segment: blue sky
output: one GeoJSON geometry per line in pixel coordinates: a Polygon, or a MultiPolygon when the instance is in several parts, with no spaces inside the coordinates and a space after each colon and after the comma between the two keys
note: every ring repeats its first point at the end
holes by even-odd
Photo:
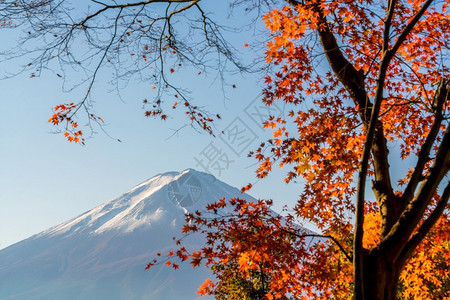
{"type": "MultiPolygon", "coordinates": [[[[241,187],[252,182],[253,188],[250,193],[255,197],[274,200],[274,209],[279,212],[283,206],[294,204],[301,191],[301,183],[284,184],[283,180],[286,170],[275,169],[266,179],[258,181],[254,172],[257,167],[256,160],[247,157],[248,152],[257,148],[260,142],[266,140],[270,135],[262,129],[262,119],[269,114],[275,115],[285,113],[287,109],[277,102],[269,111],[261,102],[261,91],[264,85],[263,74],[249,74],[225,73],[226,85],[224,93],[222,82],[215,72],[197,75],[198,70],[182,68],[169,75],[172,82],[191,91],[191,98],[213,114],[218,113],[223,117],[216,124],[217,132],[224,131],[223,135],[214,138],[206,133],[200,133],[188,127],[177,131],[187,120],[181,112],[170,112],[167,122],[144,117],[141,100],[152,97],[152,85],[135,77],[118,94],[110,84],[111,69],[101,69],[90,98],[94,105],[93,112],[105,120],[104,132],[95,127],[99,133],[88,139],[85,146],[71,144],[60,134],[54,134],[54,129],[47,121],[52,114],[52,107],[62,103],[76,102],[83,97],[85,89],[81,88],[64,93],[64,80],[56,75],[58,71],[45,70],[40,77],[30,78],[30,70],[12,78],[0,80],[0,249],[74,217],[120,195],[141,182],[159,173],[182,170],[190,168],[208,172],[231,185],[241,187]]],[[[242,28],[235,34],[226,35],[245,61],[250,62],[255,58],[263,56],[264,35],[250,27],[239,26],[251,22],[251,18],[242,13],[227,20],[229,13],[226,2],[205,1],[209,7],[224,24],[232,24],[242,28]]],[[[393,159],[398,151],[398,144],[391,145],[391,170],[394,178],[400,178],[406,169],[413,165],[413,158],[401,162],[393,159]]],[[[17,31],[2,28],[0,32],[0,52],[12,48],[18,35],[17,31]]],[[[0,63],[0,79],[24,60],[0,63]]],[[[66,83],[75,82],[83,73],[70,72],[65,74],[66,83]]],[[[79,1],[76,5],[85,5],[91,1],[79,1]]],[[[262,30],[264,26],[256,22],[257,29],[262,30]]],[[[368,197],[372,198],[370,188],[367,188],[368,197]]],[[[85,132],[90,130],[79,123],[85,132]]]]}
{"type": "MultiPolygon", "coordinates": [[[[60,134],[53,134],[54,129],[47,121],[52,114],[52,107],[59,104],[79,101],[86,89],[80,88],[67,93],[63,91],[63,80],[53,70],[45,70],[40,77],[30,78],[30,72],[25,72],[13,78],[0,80],[1,101],[0,108],[0,249],[74,217],[120,195],[141,182],[159,173],[182,170],[190,168],[208,172],[231,185],[241,187],[252,182],[253,188],[250,193],[255,197],[274,200],[274,209],[279,212],[283,206],[294,204],[301,191],[301,183],[284,184],[283,180],[286,170],[275,169],[266,179],[258,181],[254,172],[257,167],[256,160],[247,157],[248,152],[257,148],[261,141],[266,140],[270,135],[262,129],[261,121],[269,113],[275,115],[284,113],[287,109],[278,103],[272,107],[270,113],[260,100],[263,83],[262,74],[244,74],[226,73],[225,94],[221,81],[214,72],[197,76],[198,70],[182,68],[169,76],[172,81],[182,87],[188,87],[196,104],[204,107],[212,113],[219,113],[223,119],[216,123],[216,131],[225,131],[224,135],[214,138],[205,133],[200,133],[188,127],[177,131],[187,120],[181,112],[170,112],[167,122],[144,117],[141,100],[152,97],[151,84],[140,81],[135,76],[118,94],[108,82],[111,78],[111,69],[101,69],[90,98],[94,104],[93,111],[105,120],[104,132],[95,127],[99,133],[88,139],[85,146],[71,144],[60,134]]],[[[229,39],[247,62],[263,55],[263,34],[245,26],[235,35],[229,35],[229,39]]],[[[205,2],[224,24],[240,25],[251,21],[247,15],[235,15],[233,19],[227,20],[229,13],[226,7],[218,8],[218,2],[205,2]]],[[[17,31],[0,29],[0,51],[12,48],[17,37],[17,31]]],[[[401,161],[391,161],[394,179],[412,165],[412,160],[401,161]]],[[[0,63],[0,78],[5,77],[20,61],[0,63]]],[[[72,82],[83,74],[70,72],[64,75],[67,82],[72,82]]],[[[396,154],[397,147],[394,143],[391,153],[396,154]]],[[[75,2],[82,6],[90,1],[75,2]]],[[[258,29],[263,29],[263,24],[257,23],[258,29]]],[[[90,130],[79,123],[85,132],[90,130]]],[[[219,5],[228,5],[225,1],[219,5]]]]}
{"type": "MultiPolygon", "coordinates": [[[[259,117],[267,113],[260,101],[261,75],[228,75],[228,81],[236,85],[236,89],[228,88],[224,98],[220,81],[205,77],[192,76],[192,70],[179,70],[177,81],[184,83],[188,82],[194,99],[212,112],[220,113],[223,119],[216,124],[218,130],[224,130],[227,134],[217,138],[186,128],[174,134],[185,122],[181,114],[173,113],[166,122],[145,118],[141,100],[147,97],[150,87],[145,83],[134,81],[120,91],[120,98],[106,83],[108,75],[105,70],[91,95],[95,103],[94,111],[106,121],[106,134],[100,131],[83,146],[68,143],[61,134],[52,134],[54,129],[47,121],[55,105],[78,100],[83,90],[76,90],[70,93],[62,92],[62,81],[55,73],[47,71],[37,78],[30,78],[29,71],[10,79],[0,80],[1,99],[0,106],[1,153],[0,158],[0,249],[76,216],[98,205],[122,194],[135,185],[159,173],[190,168],[205,171],[207,160],[214,153],[215,161],[210,161],[209,172],[229,184],[240,187],[250,182],[254,184],[251,194],[256,197],[275,199],[275,209],[280,210],[283,205],[294,202],[300,189],[300,185],[286,185],[282,180],[284,172],[276,170],[268,179],[257,182],[254,171],[257,166],[253,158],[247,158],[247,154],[269,135],[262,130],[259,117]],[[232,134],[239,132],[239,136],[232,134]]],[[[1,31],[0,35],[12,43],[16,33],[1,31]]],[[[245,52],[241,36],[235,46],[245,52]]],[[[6,65],[0,65],[0,70],[2,77],[8,69],[6,65]]],[[[277,113],[283,112],[283,106],[274,108],[277,113]]]]}
{"type": "Polygon", "coordinates": [[[249,151],[256,148],[260,141],[268,136],[257,123],[256,108],[263,114],[256,78],[235,77],[237,88],[228,93],[229,100],[223,100],[222,94],[213,95],[217,89],[199,92],[201,100],[212,97],[210,110],[220,112],[223,118],[217,125],[218,129],[224,130],[230,134],[237,129],[241,132],[245,129],[246,135],[238,141],[227,135],[215,138],[187,127],[174,135],[174,130],[184,124],[184,120],[171,118],[166,122],[144,118],[141,102],[142,96],[135,92],[141,90],[130,86],[121,93],[123,101],[114,94],[105,92],[106,87],[98,87],[94,93],[98,103],[97,112],[108,124],[104,127],[108,134],[100,132],[87,140],[85,147],[71,144],[65,140],[61,134],[53,134],[53,127],[46,121],[52,114],[51,108],[69,95],[62,92],[58,82],[45,76],[31,79],[23,75],[0,82],[3,99],[0,103],[1,153],[0,160],[0,198],[1,202],[0,219],[0,247],[5,247],[84,212],[127,191],[131,187],[159,173],[194,168],[201,171],[208,171],[220,179],[238,188],[250,182],[254,184],[253,196],[277,200],[277,207],[281,208],[285,200],[292,203],[298,192],[298,186],[283,184],[282,179],[283,172],[276,172],[267,179],[258,182],[254,174],[256,167],[254,159],[246,157],[249,151]],[[208,167],[208,159],[213,153],[216,158],[208,167]]]}

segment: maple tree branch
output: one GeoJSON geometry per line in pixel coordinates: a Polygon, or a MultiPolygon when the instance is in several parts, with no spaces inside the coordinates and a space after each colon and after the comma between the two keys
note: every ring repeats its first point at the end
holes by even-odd
{"type": "Polygon", "coordinates": [[[338,247],[350,263],[351,261],[352,263],[353,258],[352,254],[347,252],[337,239],[332,236],[328,235],[327,235],[308,234],[302,236],[305,237],[318,237],[331,239],[338,247]]]}
{"type": "MultiPolygon", "coordinates": [[[[359,106],[359,113],[364,124],[367,128],[370,119],[369,115],[371,110],[369,98],[365,86],[363,75],[355,69],[353,65],[347,60],[340,49],[335,37],[331,31],[322,8],[317,3],[314,8],[319,14],[319,37],[327,59],[333,71],[337,77],[349,92],[355,104],[359,106]]],[[[373,136],[369,143],[365,142],[361,167],[359,172],[355,222],[354,230],[353,253],[353,259],[355,295],[356,299],[364,299],[363,260],[363,247],[362,243],[363,235],[365,187],[365,181],[367,170],[367,163],[363,163],[369,160],[370,150],[372,146],[373,136]]],[[[387,163],[387,151],[384,151],[381,161],[387,163]]],[[[388,166],[384,169],[385,175],[384,179],[389,179],[388,166]]],[[[374,155],[374,161],[380,158],[374,155]]],[[[376,168],[380,165],[376,163],[376,168]]],[[[379,141],[383,141],[384,137],[379,141]]],[[[384,143],[385,148],[388,149],[384,143]]]]}
{"type": "Polygon", "coordinates": [[[396,0],[391,0],[389,1],[388,2],[387,15],[385,23],[385,26],[383,34],[383,40],[382,51],[388,48],[389,44],[389,38],[391,25],[392,19],[394,13],[395,3],[396,5],[396,0]]]}
{"type": "Polygon", "coordinates": [[[450,126],[447,126],[445,133],[442,140],[433,164],[428,174],[422,183],[416,195],[405,208],[401,215],[388,234],[380,242],[379,250],[385,253],[389,253],[391,261],[396,261],[399,257],[408,241],[412,233],[419,223],[424,213],[441,181],[447,174],[450,168],[450,144],[450,126]]]}
{"type": "MultiPolygon", "coordinates": [[[[368,148],[366,153],[363,149],[363,157],[361,161],[361,170],[367,164],[370,156],[369,149],[373,147],[375,175],[377,178],[378,171],[389,167],[387,159],[388,152],[380,156],[386,160],[377,160],[377,151],[384,152],[388,148],[382,148],[378,149],[379,146],[385,146],[387,142],[382,131],[382,124],[378,119],[383,99],[384,87],[388,68],[390,63],[401,45],[417,23],[431,3],[431,0],[428,0],[408,24],[391,49],[389,49],[389,34],[395,2],[390,0],[387,12],[382,47],[382,56],[379,67],[376,90],[370,120],[370,124],[367,130],[366,142],[368,148]],[[378,169],[376,165],[382,163],[378,169]],[[377,139],[384,140],[376,142],[377,139]],[[378,130],[381,134],[377,135],[378,130]]],[[[395,199],[399,199],[394,196],[389,176],[389,172],[380,174],[384,180],[380,180],[376,179],[374,191],[379,205],[382,219],[381,230],[381,235],[386,236],[399,217],[405,204],[395,199]]],[[[361,181],[358,185],[358,191],[361,185],[365,185],[365,173],[360,173],[363,177],[361,181]]],[[[360,197],[364,197],[364,190],[357,194],[360,197]]]]}
{"type": "Polygon", "coordinates": [[[310,237],[317,237],[331,239],[338,247],[350,263],[351,261],[352,263],[353,258],[352,254],[347,252],[345,249],[336,238],[330,235],[310,234],[299,234],[293,231],[288,230],[277,225],[276,225],[279,229],[280,230],[291,235],[295,236],[299,238],[310,237]]]}
{"type": "Polygon", "coordinates": [[[389,45],[389,37],[391,22],[394,11],[395,1],[390,1],[387,9],[386,16],[385,27],[383,35],[382,52],[382,58],[379,67],[375,96],[367,129],[366,141],[364,145],[357,187],[356,221],[355,222],[355,246],[362,242],[363,231],[362,226],[364,218],[364,209],[365,183],[370,155],[371,150],[374,157],[374,166],[376,179],[373,189],[379,204],[382,221],[382,236],[386,235],[392,227],[398,217],[400,210],[396,209],[399,204],[395,199],[390,179],[388,159],[387,142],[384,136],[382,124],[379,120],[379,114],[383,99],[384,85],[388,68],[391,61],[400,46],[428,7],[430,3],[426,3],[416,14],[413,19],[407,26],[391,49],[388,49],[389,45]],[[381,159],[376,159],[380,156],[381,159]]]}
{"type": "Polygon", "coordinates": [[[390,178],[388,156],[387,141],[383,132],[383,125],[378,119],[383,97],[383,92],[387,69],[394,54],[388,52],[389,30],[395,4],[393,0],[387,12],[386,24],[384,35],[382,54],[377,82],[377,87],[373,105],[370,102],[365,86],[363,75],[355,69],[353,65],[345,58],[338,45],[336,40],[329,27],[325,16],[320,6],[315,6],[320,16],[319,36],[329,62],[335,74],[349,92],[355,103],[359,108],[359,113],[367,130],[367,134],[362,155],[357,187],[356,214],[355,218],[353,259],[355,276],[355,295],[357,299],[364,299],[363,290],[363,248],[362,244],[363,234],[365,191],[365,183],[367,175],[369,159],[372,152],[375,172],[375,181],[373,189],[380,207],[382,218],[382,228],[385,233],[392,225],[394,218],[388,215],[393,213],[393,201],[394,195],[390,178]]]}
{"type": "MultiPolygon", "coordinates": [[[[363,72],[357,71],[351,63],[346,59],[329,27],[328,23],[322,9],[316,5],[316,10],[319,14],[320,18],[321,28],[318,32],[327,59],[334,73],[350,94],[355,104],[359,107],[358,112],[367,130],[368,128],[371,114],[373,107],[365,88],[364,77],[363,72]]],[[[377,122],[375,134],[371,148],[373,156],[376,181],[374,187],[377,194],[377,200],[381,199],[382,195],[386,195],[389,199],[394,196],[389,171],[389,166],[387,142],[384,136],[382,124],[377,122]]]]}
{"type": "Polygon", "coordinates": [[[418,184],[422,178],[422,174],[426,164],[429,160],[430,152],[435,141],[438,135],[440,130],[441,124],[444,118],[443,115],[444,104],[449,100],[449,88],[450,80],[446,81],[442,80],[439,85],[436,92],[435,97],[436,101],[435,110],[435,119],[431,129],[426,139],[419,152],[418,156],[418,160],[415,167],[410,179],[404,192],[402,197],[404,201],[404,203],[408,203],[413,197],[418,184]]]}
{"type": "Polygon", "coordinates": [[[419,11],[414,15],[413,19],[409,22],[404,30],[400,35],[393,46],[389,51],[390,55],[394,56],[403,42],[407,39],[406,38],[420,19],[431,4],[434,0],[427,0],[423,5],[419,11]]]}
{"type": "Polygon", "coordinates": [[[285,0],[288,4],[295,7],[296,6],[304,4],[302,0],[302,2],[295,0],[285,0]]]}
{"type": "Polygon", "coordinates": [[[421,86],[423,93],[424,91],[425,97],[425,101],[420,101],[425,105],[423,106],[427,106],[426,101],[430,101],[428,94],[428,92],[423,81],[421,77],[414,68],[411,67],[413,66],[408,65],[408,63],[402,58],[397,55],[395,55],[396,59],[397,59],[403,63],[415,76],[417,80],[421,86]]]}
{"type": "MultiPolygon", "coordinates": [[[[355,295],[356,299],[364,299],[363,260],[363,248],[362,244],[363,236],[365,187],[370,155],[373,151],[375,173],[377,178],[377,164],[381,162],[384,166],[389,166],[387,161],[388,155],[387,149],[376,149],[381,145],[386,147],[387,142],[384,136],[382,124],[379,119],[379,115],[383,98],[384,87],[388,68],[391,61],[400,46],[426,9],[426,4],[416,15],[399,38],[392,49],[388,50],[389,44],[389,37],[391,22],[394,11],[395,1],[391,0],[386,13],[385,29],[383,34],[382,53],[382,58],[379,67],[376,89],[373,105],[364,145],[357,185],[357,192],[354,243],[354,249],[355,295]],[[382,160],[377,160],[377,150],[383,151],[382,160]],[[375,142],[377,138],[376,132],[382,133],[382,136],[378,135],[381,141],[375,142]]],[[[392,228],[393,224],[397,217],[395,210],[396,203],[389,177],[389,172],[387,172],[380,188],[374,189],[379,204],[382,219],[381,230],[382,238],[392,228]]],[[[374,183],[380,186],[379,182],[374,183]]]]}
{"type": "MultiPolygon", "coordinates": [[[[384,135],[378,138],[385,140],[381,143],[374,142],[377,138],[376,131],[382,132],[382,123],[378,120],[382,102],[387,71],[390,64],[398,49],[409,33],[426,10],[429,5],[425,4],[408,25],[397,40],[393,47],[389,50],[389,39],[391,23],[396,1],[389,1],[386,14],[385,27],[383,35],[382,52],[382,56],[379,67],[376,89],[369,126],[366,139],[369,149],[373,143],[374,164],[375,172],[377,176],[377,165],[380,161],[375,159],[377,155],[375,149],[380,145],[387,145],[384,135]]],[[[374,191],[377,197],[379,203],[382,220],[382,237],[387,234],[399,216],[403,205],[401,201],[396,201],[390,182],[389,173],[387,173],[384,181],[380,186],[378,179],[374,186],[379,185],[379,189],[375,188],[374,191]]],[[[368,164],[369,154],[371,153],[363,154],[362,164],[368,164]]],[[[387,151],[387,149],[383,148],[379,151],[387,151]]],[[[384,161],[384,168],[388,162],[384,161]]],[[[365,197],[362,192],[360,197],[365,197]]],[[[387,158],[387,152],[385,157],[387,158]]]]}
{"type": "Polygon", "coordinates": [[[447,206],[450,194],[450,182],[448,182],[438,203],[432,212],[419,228],[418,230],[411,238],[407,243],[401,253],[399,257],[400,260],[399,263],[401,265],[411,256],[415,249],[425,237],[436,223],[442,215],[444,211],[447,206]]]}

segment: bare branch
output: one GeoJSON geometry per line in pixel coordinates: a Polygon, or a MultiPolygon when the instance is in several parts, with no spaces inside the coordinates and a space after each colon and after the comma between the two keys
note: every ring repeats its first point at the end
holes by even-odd
{"type": "Polygon", "coordinates": [[[0,9],[0,21],[9,17],[22,22],[25,35],[18,47],[2,54],[2,59],[7,60],[16,59],[21,61],[28,60],[25,66],[12,74],[16,74],[32,69],[32,77],[40,76],[43,70],[58,68],[56,72],[64,81],[64,88],[70,79],[63,76],[69,68],[83,72],[84,76],[68,86],[68,91],[78,88],[85,88],[82,98],[76,101],[78,109],[74,113],[83,107],[87,110],[91,109],[88,100],[101,71],[110,67],[114,70],[112,81],[119,93],[119,84],[127,84],[132,77],[139,76],[142,81],[150,81],[155,88],[150,97],[158,101],[158,111],[156,115],[162,115],[163,110],[168,109],[163,105],[165,96],[177,94],[184,102],[188,117],[194,117],[192,124],[194,128],[211,132],[211,126],[205,126],[205,120],[215,120],[217,116],[200,110],[190,103],[189,91],[172,82],[173,77],[167,76],[181,67],[192,67],[201,73],[214,72],[223,80],[221,84],[226,85],[223,74],[228,71],[247,72],[253,63],[245,65],[235,56],[238,51],[225,39],[224,32],[234,29],[216,23],[200,5],[201,0],[149,0],[123,3],[94,0],[94,10],[77,18],[65,0],[46,0],[35,2],[35,6],[19,0],[20,7],[16,8],[13,1],[5,1],[0,9]],[[194,115],[196,109],[200,114],[194,115]]]}

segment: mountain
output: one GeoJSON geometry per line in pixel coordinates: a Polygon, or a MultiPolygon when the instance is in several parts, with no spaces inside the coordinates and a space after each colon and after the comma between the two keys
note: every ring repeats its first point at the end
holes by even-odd
{"type": "MultiPolygon", "coordinates": [[[[220,181],[211,175],[189,169],[182,172],[170,172],[157,175],[131,189],[126,193],[75,218],[8,247],[0,251],[0,299],[27,299],[63,300],[78,299],[88,300],[117,299],[153,299],[182,300],[197,299],[196,290],[205,279],[212,276],[207,268],[191,268],[189,264],[181,264],[180,270],[175,271],[164,266],[157,266],[148,271],[144,270],[146,264],[160,252],[165,252],[174,247],[173,236],[180,236],[180,229],[184,222],[184,213],[204,209],[206,204],[223,197],[229,198],[237,196],[255,200],[247,195],[242,195],[239,190],[220,181]]],[[[200,248],[203,242],[200,236],[192,236],[183,241],[187,246],[200,248]]]]}

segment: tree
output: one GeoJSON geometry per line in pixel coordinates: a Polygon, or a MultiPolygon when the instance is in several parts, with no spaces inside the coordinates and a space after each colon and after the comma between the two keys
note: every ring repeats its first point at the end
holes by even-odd
{"type": "MultiPolygon", "coordinates": [[[[290,113],[298,129],[298,138],[292,138],[286,134],[285,120],[274,120],[266,125],[277,129],[271,156],[285,164],[294,164],[294,171],[288,176],[287,181],[299,175],[306,180],[305,189],[295,210],[298,216],[315,221],[322,230],[344,233],[349,223],[344,211],[353,209],[351,196],[356,192],[355,220],[353,246],[353,263],[355,294],[356,299],[395,299],[399,275],[405,263],[442,214],[447,206],[450,186],[444,179],[448,172],[449,156],[448,139],[450,135],[447,120],[449,80],[448,69],[442,62],[446,57],[444,41],[448,39],[448,24],[443,20],[444,12],[438,12],[440,5],[430,8],[431,1],[408,3],[388,1],[385,15],[376,24],[377,11],[354,2],[325,4],[318,2],[303,4],[270,13],[266,18],[274,35],[274,42],[269,44],[268,59],[283,66],[281,72],[267,79],[266,101],[269,105],[277,99],[302,104],[304,95],[313,96],[315,106],[306,112],[290,113]],[[380,241],[376,247],[370,250],[363,247],[363,228],[366,200],[365,185],[367,174],[373,177],[372,188],[381,217],[380,241]],[[401,183],[407,186],[401,190],[394,189],[389,168],[389,144],[392,140],[400,143],[400,158],[416,155],[416,165],[401,183]],[[321,52],[328,60],[329,70],[324,76],[316,75],[317,48],[310,43],[295,43],[306,38],[312,39],[308,30],[316,30],[321,46],[321,52]],[[356,186],[351,185],[356,171],[359,175],[356,186]],[[439,196],[437,192],[440,183],[443,190],[439,196]],[[362,122],[360,130],[354,128],[362,122]]],[[[259,152],[255,155],[263,162],[259,174],[263,177],[271,166],[270,157],[259,152]]]]}
{"type": "MultiPolygon", "coordinates": [[[[431,1],[408,3],[389,1],[385,7],[386,13],[382,18],[373,3],[339,2],[324,3],[317,1],[302,3],[291,0],[290,5],[280,10],[273,10],[264,17],[274,39],[268,44],[267,61],[279,66],[279,72],[266,78],[265,103],[269,105],[278,100],[299,106],[304,110],[290,112],[288,118],[272,118],[264,124],[275,131],[273,139],[253,154],[262,163],[256,174],[264,178],[278,160],[281,165],[293,165],[293,170],[287,175],[286,182],[301,176],[305,182],[305,188],[294,210],[297,217],[316,223],[323,233],[341,240],[354,233],[352,254],[354,297],[358,299],[395,299],[401,270],[439,219],[449,217],[444,212],[448,206],[449,184],[446,178],[449,167],[448,93],[449,89],[448,69],[444,62],[447,56],[445,43],[448,39],[448,23],[445,19],[446,3],[430,7],[431,1]],[[380,238],[375,247],[369,249],[363,246],[365,212],[371,207],[380,214],[380,238]],[[389,149],[403,159],[415,155],[415,165],[398,184],[398,188],[394,188],[389,167],[389,149]],[[366,200],[365,184],[367,175],[373,178],[374,203],[366,200]],[[289,133],[287,124],[296,125],[296,133],[289,133]],[[356,213],[354,229],[350,226],[354,209],[356,213]],[[398,151],[392,151],[394,142],[400,144],[398,151]],[[358,181],[354,184],[355,174],[359,174],[358,181]],[[328,66],[323,64],[326,57],[328,66]]],[[[329,275],[321,274],[324,294],[336,288],[328,283],[329,275]]],[[[448,240],[448,234],[442,232],[438,239],[448,240]]],[[[315,251],[315,260],[325,256],[315,251]]]]}
{"type": "MultiPolygon", "coordinates": [[[[261,163],[256,176],[265,178],[275,164],[291,169],[286,176],[286,183],[301,177],[304,187],[287,223],[272,217],[262,201],[256,204],[231,203],[240,214],[252,212],[252,218],[217,217],[217,223],[210,223],[200,216],[189,217],[210,234],[212,246],[219,242],[222,252],[235,256],[223,257],[207,248],[191,254],[193,264],[197,265],[202,259],[211,264],[223,265],[225,259],[245,270],[268,271],[271,275],[269,296],[277,297],[290,294],[297,296],[331,295],[338,292],[348,293],[351,285],[355,299],[396,299],[398,290],[409,291],[401,272],[415,259],[421,260],[420,256],[431,235],[442,250],[439,255],[448,256],[448,232],[436,229],[436,224],[448,224],[450,137],[448,119],[450,79],[448,65],[449,22],[446,2],[426,0],[390,1],[304,1],[288,0],[281,2],[256,0],[235,2],[232,6],[252,8],[258,17],[261,10],[268,9],[263,18],[271,35],[265,55],[266,61],[275,70],[265,77],[264,104],[269,105],[281,100],[293,108],[286,117],[271,117],[264,126],[273,131],[273,138],[251,154],[261,163]],[[297,232],[293,222],[294,217],[317,224],[323,238],[311,245],[305,242],[305,234],[297,232]],[[213,233],[224,228],[231,229],[247,238],[265,232],[258,249],[252,249],[251,243],[244,247],[240,239],[223,240],[213,233]],[[366,215],[369,220],[372,214],[379,214],[379,227],[373,226],[375,233],[370,245],[363,242],[369,233],[363,231],[366,215]],[[389,162],[394,158],[411,168],[401,179],[391,173],[389,162]],[[344,270],[353,279],[342,284],[338,276],[344,270]],[[264,259],[272,251],[279,251],[275,262],[264,259]],[[365,188],[367,179],[372,180],[372,196],[365,188]],[[254,222],[255,211],[260,223],[250,227],[246,222],[254,222]],[[243,261],[251,258],[256,262],[246,267],[243,261]],[[351,261],[353,265],[344,264],[342,259],[351,261]],[[291,258],[296,256],[298,264],[293,264],[291,258]]],[[[165,118],[163,93],[172,90],[183,103],[190,120],[211,133],[213,118],[198,110],[182,90],[167,80],[166,72],[176,72],[173,66],[182,63],[205,69],[208,56],[200,55],[212,49],[240,70],[246,70],[235,58],[221,30],[206,14],[200,0],[152,0],[111,5],[96,1],[94,12],[76,21],[58,18],[65,12],[64,2],[45,1],[43,7],[51,7],[50,14],[43,18],[22,15],[21,2],[2,1],[1,5],[13,11],[6,23],[18,16],[30,23],[32,30],[29,39],[49,38],[32,64],[39,62],[38,71],[57,57],[62,65],[82,66],[90,60],[96,61],[87,83],[86,97],[77,103],[56,107],[54,116],[49,120],[55,124],[66,124],[67,136],[74,140],[80,136],[74,117],[81,107],[89,108],[87,100],[99,69],[111,61],[122,62],[119,58],[123,53],[139,59],[125,59],[126,64],[116,69],[141,73],[143,65],[154,64],[157,68],[152,79],[159,91],[146,114],[165,118]],[[174,19],[181,16],[190,22],[191,28],[198,31],[202,40],[180,40],[176,32],[174,19]],[[68,50],[75,38],[84,37],[90,47],[81,61],[68,50]],[[165,6],[156,17],[148,10],[162,2],[165,6]]],[[[436,279],[444,274],[427,281],[430,286],[444,280],[436,279]]],[[[98,122],[99,118],[87,112],[88,119],[98,122]]],[[[186,232],[199,230],[188,223],[186,232]]],[[[214,211],[226,205],[219,201],[217,207],[209,207],[214,211]]],[[[213,284],[206,284],[203,290],[210,291],[213,284]]]]}

